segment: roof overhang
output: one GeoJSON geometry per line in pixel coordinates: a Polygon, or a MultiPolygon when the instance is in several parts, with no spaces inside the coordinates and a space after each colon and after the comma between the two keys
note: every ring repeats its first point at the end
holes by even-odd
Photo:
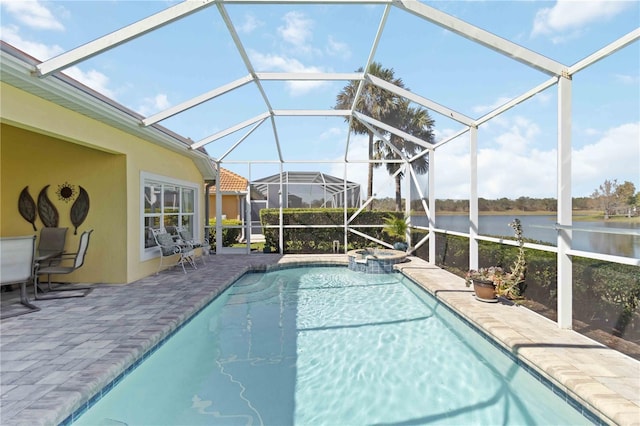
{"type": "Polygon", "coordinates": [[[202,150],[191,149],[191,141],[160,125],[140,126],[142,116],[93,90],[66,75],[58,73],[46,79],[42,79],[35,76],[36,65],[40,62],[1,40],[0,61],[3,65],[0,69],[0,80],[21,90],[101,122],[149,142],[189,158],[193,161],[202,175],[204,180],[214,180],[217,174],[211,159],[207,153],[202,150]]]}

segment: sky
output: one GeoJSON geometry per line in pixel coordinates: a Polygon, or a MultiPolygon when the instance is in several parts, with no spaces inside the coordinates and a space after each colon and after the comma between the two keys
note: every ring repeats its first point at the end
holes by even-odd
{"type": "MultiPolygon", "coordinates": [[[[216,5],[212,6],[80,63],[63,72],[146,117],[246,76],[249,72],[216,5]]],[[[374,60],[393,71],[412,92],[475,119],[548,80],[549,76],[392,6],[374,53],[374,60]]],[[[250,5],[230,4],[223,6],[254,69],[258,72],[353,72],[366,64],[384,15],[383,5],[250,5]]],[[[630,181],[640,191],[640,45],[638,41],[572,76],[572,195],[590,196],[605,180],[630,181]]],[[[428,5],[568,66],[577,62],[638,28],[640,21],[639,1],[559,1],[427,1],[428,5]]],[[[250,126],[204,146],[213,158],[224,158],[223,166],[253,180],[279,172],[277,143],[286,162],[283,170],[318,170],[366,185],[367,165],[353,162],[346,169],[341,161],[367,158],[367,139],[361,135],[350,135],[343,117],[275,117],[275,130],[269,119],[252,131],[250,126]]],[[[548,89],[479,127],[478,140],[478,195],[485,198],[556,197],[557,101],[557,85],[548,89]]],[[[0,35],[4,41],[43,61],[174,5],[175,1],[34,1],[0,0],[0,35]]],[[[263,95],[256,84],[248,84],[159,123],[196,142],[272,109],[331,109],[346,81],[263,81],[263,95]]],[[[469,195],[469,138],[467,133],[436,149],[434,165],[437,198],[466,199],[469,195]]],[[[464,126],[431,110],[436,143],[462,130],[464,126]]],[[[393,196],[394,186],[384,167],[376,168],[374,192],[379,196],[393,196]]],[[[419,186],[426,191],[426,176],[419,177],[419,186]]]]}

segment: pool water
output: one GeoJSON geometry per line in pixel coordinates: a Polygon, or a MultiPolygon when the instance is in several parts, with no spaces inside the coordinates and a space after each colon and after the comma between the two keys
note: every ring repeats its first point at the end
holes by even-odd
{"type": "Polygon", "coordinates": [[[546,385],[535,378],[441,304],[401,274],[372,275],[351,271],[344,267],[306,267],[245,275],[195,317],[77,420],[76,425],[294,425],[431,424],[471,425],[516,424],[589,424],[588,420],[546,385]]]}

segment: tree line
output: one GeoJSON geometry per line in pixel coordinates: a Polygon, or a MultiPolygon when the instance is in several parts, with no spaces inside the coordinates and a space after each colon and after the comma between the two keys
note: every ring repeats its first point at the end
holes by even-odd
{"type": "MultiPolygon", "coordinates": [[[[605,218],[612,216],[640,216],[640,192],[636,192],[635,186],[632,182],[626,181],[620,185],[615,180],[607,180],[588,197],[573,197],[572,202],[573,210],[587,210],[602,211],[605,218]]],[[[522,196],[516,199],[503,198],[495,199],[478,198],[478,208],[480,212],[507,212],[511,211],[532,212],[557,212],[557,198],[535,198],[522,196]]],[[[435,212],[469,213],[469,200],[455,199],[437,199],[435,212]]],[[[375,200],[374,205],[376,210],[393,210],[395,206],[395,201],[389,198],[375,200]]],[[[420,200],[412,202],[411,206],[412,210],[423,210],[420,200]]]]}

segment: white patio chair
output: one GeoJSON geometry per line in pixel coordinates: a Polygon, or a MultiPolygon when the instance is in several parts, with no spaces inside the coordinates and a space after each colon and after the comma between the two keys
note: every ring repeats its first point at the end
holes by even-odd
{"type": "Polygon", "coordinates": [[[16,284],[20,284],[20,303],[29,309],[27,310],[21,310],[17,312],[10,311],[7,313],[3,310],[2,319],[39,311],[40,308],[30,303],[27,296],[26,284],[34,280],[35,236],[21,236],[17,237],[6,237],[0,238],[0,286],[16,284]]]}
{"type": "Polygon", "coordinates": [[[195,269],[197,269],[194,259],[195,257],[195,252],[193,247],[187,243],[180,241],[181,240],[176,241],[173,236],[164,230],[149,228],[153,234],[155,242],[160,250],[160,263],[156,274],[158,274],[162,268],[165,258],[177,257],[177,261],[172,266],[180,265],[182,268],[184,273],[186,274],[185,263],[190,264],[195,269]]]}
{"type": "Polygon", "coordinates": [[[201,253],[199,257],[201,258],[203,265],[206,264],[204,259],[204,255],[209,255],[209,240],[205,239],[201,241],[195,240],[192,235],[191,231],[181,226],[178,230],[178,234],[181,240],[186,243],[190,245],[195,249],[199,248],[201,249],[201,253]]]}

